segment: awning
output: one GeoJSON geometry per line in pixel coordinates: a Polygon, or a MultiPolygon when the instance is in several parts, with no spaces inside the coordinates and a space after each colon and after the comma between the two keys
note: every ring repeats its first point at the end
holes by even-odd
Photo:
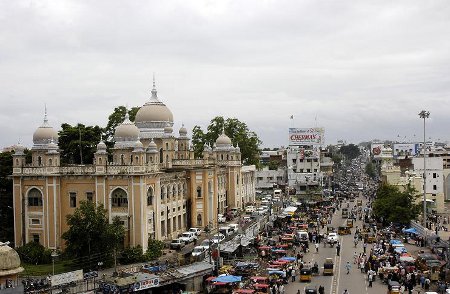
{"type": "Polygon", "coordinates": [[[242,276],[226,275],[222,276],[220,276],[212,280],[215,282],[228,283],[233,283],[240,282],[242,280],[242,276]]]}
{"type": "Polygon", "coordinates": [[[415,228],[407,228],[409,229],[404,229],[403,232],[406,233],[418,234],[417,229],[415,228]]]}

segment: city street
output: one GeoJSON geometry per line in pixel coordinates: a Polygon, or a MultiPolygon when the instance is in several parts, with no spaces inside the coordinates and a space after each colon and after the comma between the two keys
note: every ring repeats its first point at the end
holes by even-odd
{"type": "MultiPolygon", "coordinates": [[[[356,251],[359,255],[363,250],[363,243],[359,242],[356,248],[354,247],[353,238],[356,226],[362,227],[362,221],[358,220],[354,224],[354,228],[352,228],[352,235],[338,236],[341,243],[340,257],[336,255],[336,246],[331,248],[328,244],[325,249],[322,242],[319,248],[319,252],[315,254],[314,246],[310,243],[310,252],[303,257],[305,262],[311,261],[311,264],[318,263],[319,267],[319,275],[313,277],[311,283],[305,283],[299,282],[297,277],[296,282],[286,285],[286,293],[291,293],[295,294],[299,290],[303,294],[306,286],[316,286],[317,288],[321,285],[325,287],[325,293],[334,294],[342,294],[346,288],[350,294],[374,293],[372,294],[385,293],[387,289],[386,285],[382,285],[379,281],[375,281],[372,288],[369,289],[366,274],[361,273],[356,264],[353,263],[353,256],[356,251]],[[323,264],[326,258],[334,258],[334,276],[323,276],[323,264]],[[350,274],[347,275],[345,266],[348,260],[351,264],[350,274]]],[[[346,218],[342,218],[341,214],[341,210],[337,210],[333,216],[332,221],[332,225],[336,228],[342,225],[346,218]]],[[[355,202],[350,202],[350,208],[357,203],[355,202]]],[[[346,207],[345,201],[341,207],[346,207]]],[[[365,204],[365,199],[363,199],[363,208],[365,204]]],[[[371,245],[369,244],[367,250],[368,252],[371,245]]]]}

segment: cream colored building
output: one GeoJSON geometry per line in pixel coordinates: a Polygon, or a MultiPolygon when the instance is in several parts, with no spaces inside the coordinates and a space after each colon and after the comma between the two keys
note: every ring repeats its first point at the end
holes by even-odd
{"type": "Polygon", "coordinates": [[[14,155],[13,164],[15,227],[15,245],[19,246],[34,240],[49,248],[65,248],[61,236],[67,229],[66,216],[73,213],[83,200],[102,204],[107,209],[110,222],[116,216],[120,217],[127,233],[125,243],[132,246],[141,245],[146,251],[149,237],[160,240],[165,240],[173,238],[190,227],[217,226],[217,213],[224,213],[230,208],[243,208],[245,204],[254,201],[255,193],[255,166],[242,166],[240,148],[233,146],[231,140],[223,133],[219,136],[213,148],[207,146],[201,159],[194,158],[186,128],[180,128],[178,137],[173,132],[173,115],[167,106],[159,99],[154,85],[150,99],[138,110],[134,124],[128,117],[115,130],[112,162],[108,161],[105,142],[98,143],[93,165],[61,166],[57,142],[58,138],[57,131],[51,127],[45,115],[43,124],[33,134],[32,163],[26,165],[23,147],[19,147],[14,155]]]}

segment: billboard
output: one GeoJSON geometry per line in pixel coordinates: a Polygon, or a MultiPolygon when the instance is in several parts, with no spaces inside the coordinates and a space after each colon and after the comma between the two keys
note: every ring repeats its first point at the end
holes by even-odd
{"type": "Polygon", "coordinates": [[[371,154],[373,157],[374,158],[380,158],[381,156],[381,152],[384,146],[384,144],[382,143],[372,143],[371,146],[371,154]]]}
{"type": "Polygon", "coordinates": [[[51,276],[51,285],[54,286],[62,285],[72,283],[70,282],[82,281],[84,277],[83,275],[83,271],[82,270],[78,270],[76,271],[68,272],[56,275],[51,276]]]}
{"type": "Polygon", "coordinates": [[[318,145],[324,145],[324,128],[289,128],[289,145],[292,146],[318,145]]]}
{"type": "Polygon", "coordinates": [[[411,143],[395,143],[393,147],[393,154],[394,158],[400,157],[404,157],[409,156],[407,157],[412,157],[418,154],[419,152],[419,144],[411,143]]]}

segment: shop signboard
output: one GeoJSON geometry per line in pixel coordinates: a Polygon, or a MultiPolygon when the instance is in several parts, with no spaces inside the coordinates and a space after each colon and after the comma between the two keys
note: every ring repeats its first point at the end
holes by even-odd
{"type": "Polygon", "coordinates": [[[381,153],[384,146],[384,144],[382,143],[372,143],[371,146],[371,153],[374,159],[375,158],[379,158],[381,157],[381,153]]]}
{"type": "Polygon", "coordinates": [[[324,128],[289,128],[289,146],[301,146],[320,145],[324,145],[324,128]]]}
{"type": "Polygon", "coordinates": [[[148,279],[138,282],[137,281],[134,285],[134,291],[139,291],[159,286],[159,277],[155,277],[153,278],[148,279]]]}

